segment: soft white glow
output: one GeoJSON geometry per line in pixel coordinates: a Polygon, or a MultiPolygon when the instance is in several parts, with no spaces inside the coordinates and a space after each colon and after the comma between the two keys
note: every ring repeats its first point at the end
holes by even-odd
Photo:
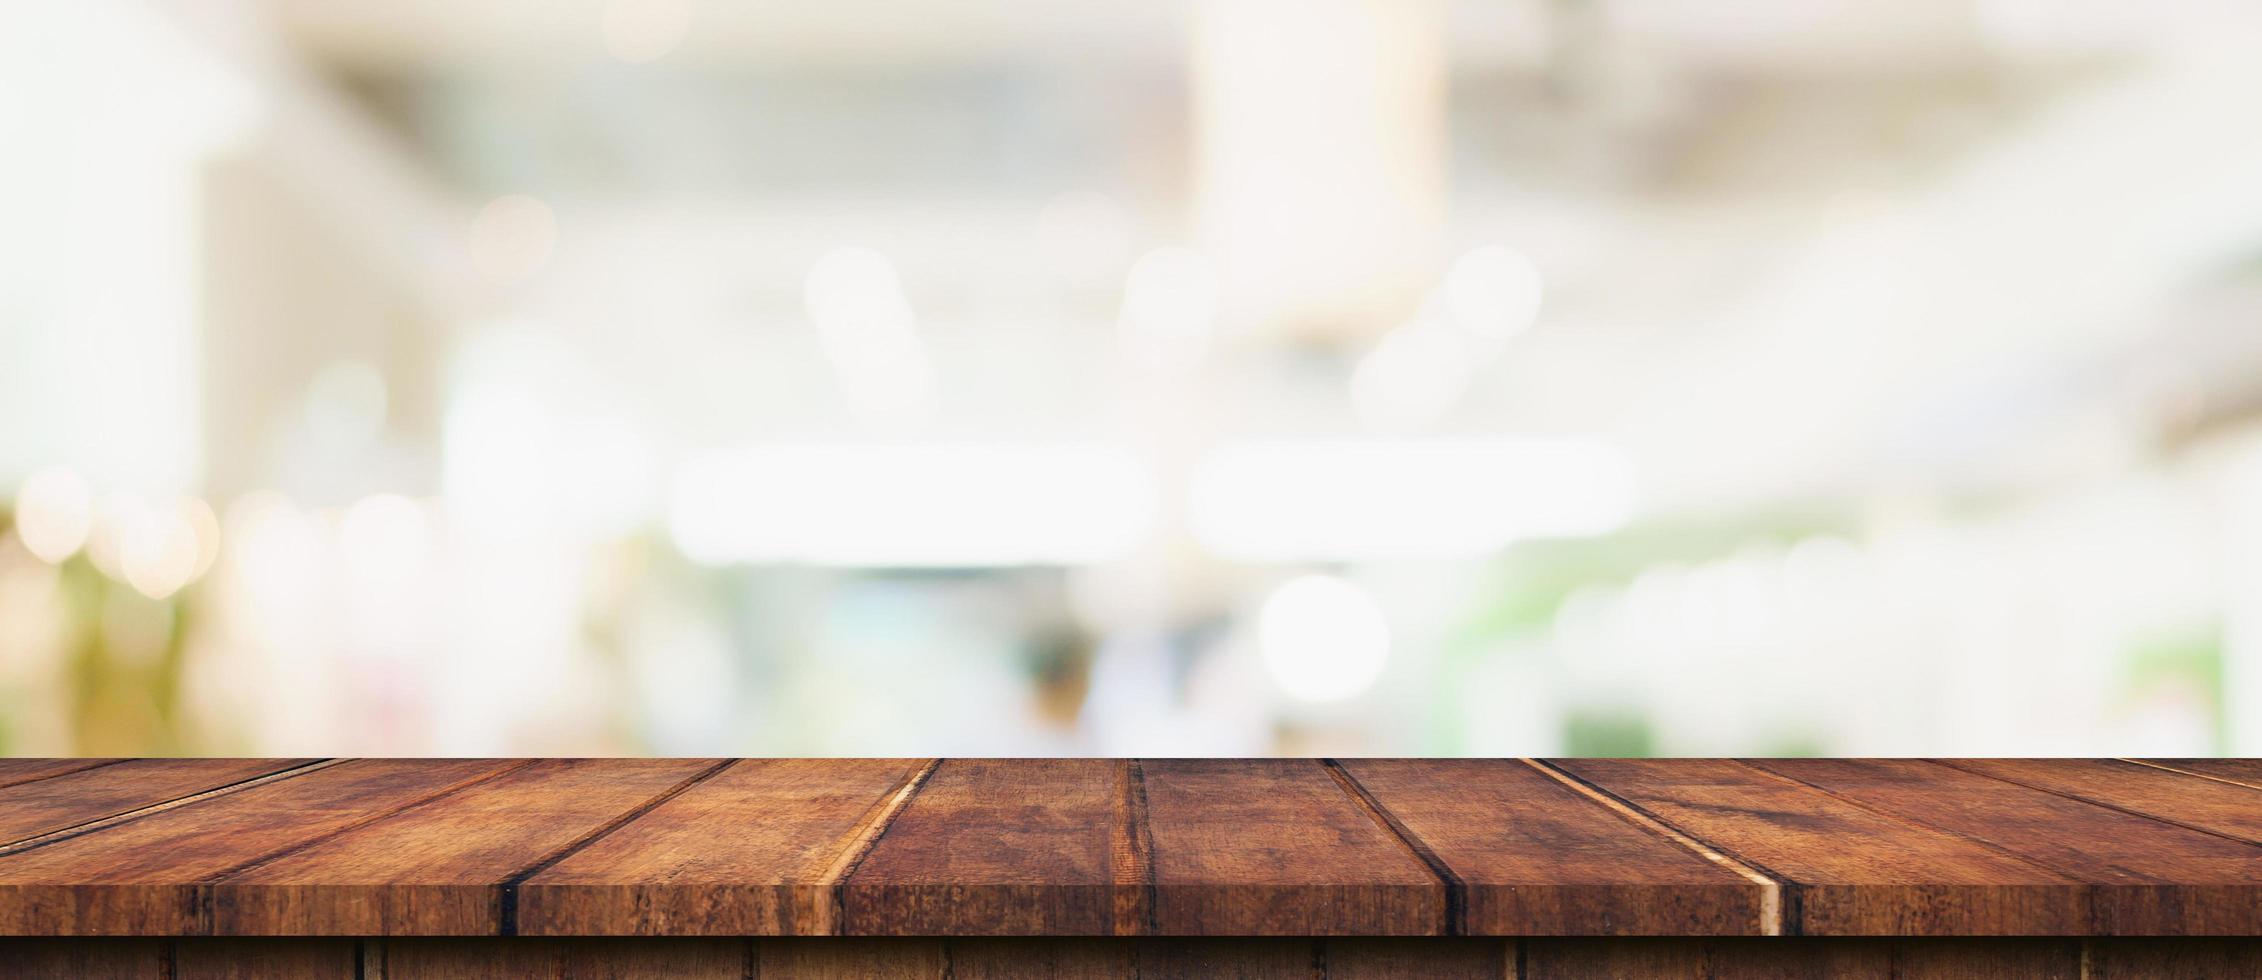
{"type": "Polygon", "coordinates": [[[604,7],[602,17],[602,39],[607,52],[618,60],[632,64],[651,62],[666,56],[680,46],[687,36],[691,17],[690,4],[684,0],[609,0],[604,7]]]}
{"type": "Polygon", "coordinates": [[[414,579],[423,570],[428,544],[427,518],[422,508],[413,500],[394,494],[375,494],[357,501],[346,511],[339,525],[339,544],[346,567],[356,587],[395,588],[414,579]]]}
{"type": "Polygon", "coordinates": [[[94,517],[92,492],[86,481],[74,471],[65,467],[55,466],[38,470],[23,483],[15,498],[14,517],[17,534],[32,555],[51,563],[62,563],[86,542],[94,517]]]}
{"type": "Polygon", "coordinates": [[[888,421],[915,420],[925,414],[933,397],[933,374],[917,335],[915,318],[892,262],[882,253],[863,248],[838,248],[824,254],[812,265],[805,282],[806,307],[852,409],[866,419],[888,421]]]}
{"type": "Polygon", "coordinates": [[[1221,447],[1197,465],[1191,490],[1191,521],[1197,541],[1218,556],[1250,561],[1349,560],[1395,557],[1471,557],[1489,554],[1522,538],[1591,536],[1615,530],[1631,519],[1635,480],[1628,459],[1609,445],[1584,440],[1502,437],[1274,442],[1221,447]]]}
{"type": "Polygon", "coordinates": [[[1438,422],[1451,408],[1469,385],[1472,370],[1470,345],[1452,331],[1430,323],[1416,322],[1389,332],[1359,364],[1350,379],[1353,408],[1362,425],[1370,430],[1397,431],[1420,429],[1438,422]]]}
{"type": "Polygon", "coordinates": [[[1204,255],[1189,248],[1174,246],[1154,250],[1142,256],[1127,274],[1119,317],[1122,344],[1141,365],[1181,369],[1198,362],[1206,352],[1218,313],[1219,285],[1216,272],[1204,255]]]}
{"type": "Polygon", "coordinates": [[[114,494],[103,497],[88,544],[89,556],[99,570],[153,599],[164,599],[194,580],[209,563],[206,553],[218,550],[217,521],[209,521],[209,506],[191,498],[159,503],[131,494],[114,494]]]}
{"type": "Polygon", "coordinates": [[[760,447],[710,454],[687,463],[677,474],[670,521],[673,538],[685,554],[701,562],[803,562],[829,565],[966,567],[1088,563],[1122,556],[1134,550],[1151,530],[1158,506],[1152,477],[1136,458],[1121,450],[1098,446],[1019,447],[986,445],[865,446],[809,445],[760,447]]]}
{"type": "Polygon", "coordinates": [[[489,202],[478,212],[471,225],[468,246],[470,260],[475,271],[493,278],[507,280],[525,277],[540,269],[548,260],[555,247],[558,231],[556,217],[550,206],[538,199],[523,195],[505,195],[489,202]]]}
{"type": "Polygon", "coordinates": [[[1468,337],[1477,351],[1487,356],[1497,353],[1508,340],[1530,327],[1540,312],[1544,297],[1544,284],[1539,270],[1525,254],[1503,246],[1494,245],[1477,248],[1456,260],[1440,290],[1441,312],[1468,337]]]}
{"type": "Polygon", "coordinates": [[[1386,665],[1390,643],[1389,628],[1380,606],[1362,588],[1335,576],[1304,575],[1283,584],[1265,600],[1258,622],[1260,653],[1275,682],[1292,697],[1309,702],[1323,703],[1344,700],[1368,690],[1378,678],[1386,665]]]}
{"type": "Polygon", "coordinates": [[[374,367],[364,362],[347,360],[330,363],[315,375],[307,389],[305,415],[307,427],[316,440],[324,446],[346,451],[359,451],[375,441],[385,424],[388,402],[387,386],[382,374],[374,367]]]}

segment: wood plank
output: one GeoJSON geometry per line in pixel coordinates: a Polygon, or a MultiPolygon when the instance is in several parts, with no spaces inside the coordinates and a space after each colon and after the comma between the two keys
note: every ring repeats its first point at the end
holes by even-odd
{"type": "Polygon", "coordinates": [[[1146,926],[1144,914],[1131,921],[1118,921],[1117,907],[1137,914],[1146,891],[1144,868],[1116,868],[1115,830],[1127,822],[1129,762],[1086,759],[944,760],[843,885],[844,933],[855,935],[928,935],[1005,936],[1135,934],[1146,926]],[[1118,903],[1118,891],[1134,892],[1131,900],[1118,903]]]}
{"type": "Polygon", "coordinates": [[[1497,980],[1514,975],[1515,940],[1488,938],[1403,937],[1341,937],[1323,940],[1321,950],[1325,976],[1331,980],[1390,980],[1417,976],[1429,980],[1497,980]]]}
{"type": "Polygon", "coordinates": [[[951,975],[946,945],[943,941],[899,938],[805,938],[797,939],[764,939],[756,942],[754,976],[767,980],[947,980],[951,975]]]}
{"type": "Polygon", "coordinates": [[[1884,939],[1806,938],[1638,938],[1634,939],[1544,938],[1525,940],[1525,979],[1703,977],[1709,980],[1805,980],[1824,977],[1840,980],[2070,980],[2081,977],[2081,941],[2021,938],[1884,939]]]}
{"type": "Polygon", "coordinates": [[[365,980],[484,980],[507,977],[582,978],[613,980],[739,980],[754,975],[752,943],[744,939],[512,938],[395,938],[370,941],[383,946],[376,971],[364,971],[365,980]]]}
{"type": "Polygon", "coordinates": [[[348,938],[242,939],[218,938],[184,940],[174,944],[174,980],[358,980],[359,942],[348,938]]]}
{"type": "Polygon", "coordinates": [[[517,887],[516,931],[522,935],[827,935],[838,929],[838,882],[853,870],[853,860],[931,767],[929,760],[751,759],[740,761],[526,880],[517,887]]]}
{"type": "Polygon", "coordinates": [[[2138,763],[2159,766],[2244,785],[2262,788],[2262,759],[2241,758],[2237,759],[2178,759],[2130,760],[2138,763]]]}
{"type": "Polygon", "coordinates": [[[98,941],[42,938],[0,938],[0,976],[15,978],[54,978],[66,980],[171,980],[171,940],[161,939],[117,938],[98,941]]]}
{"type": "Polygon", "coordinates": [[[1724,760],[1550,760],[1549,765],[1595,786],[1752,867],[1786,882],[1783,895],[1786,932],[1813,935],[2079,935],[2088,929],[2089,891],[2084,884],[1983,844],[1888,817],[1746,765],[1724,760]]]}
{"type": "Polygon", "coordinates": [[[995,980],[1053,980],[1057,978],[1078,978],[1082,980],[1132,980],[1137,977],[1137,947],[1130,941],[1101,938],[994,937],[990,938],[953,938],[944,945],[951,977],[980,977],[995,980]]]}
{"type": "Polygon", "coordinates": [[[1634,823],[1555,778],[1519,760],[1344,760],[1339,766],[1373,797],[1373,802],[1445,864],[1462,888],[1460,932],[1473,935],[1760,935],[1766,931],[1766,893],[1770,886],[1634,823]]]}
{"type": "Polygon", "coordinates": [[[14,843],[100,819],[289,769],[315,761],[310,759],[143,759],[61,774],[0,789],[0,844],[14,843]]]}
{"type": "Polygon", "coordinates": [[[2262,848],[1921,760],[1796,759],[1766,761],[1761,766],[1871,808],[1990,845],[2066,875],[2095,884],[2091,927],[2103,935],[2262,935],[2262,848]]]}
{"type": "Polygon", "coordinates": [[[1317,760],[1149,760],[1142,764],[1153,849],[1156,931],[1166,935],[1435,935],[1447,932],[1445,883],[1317,760]]]}
{"type": "Polygon", "coordinates": [[[2092,940],[2089,945],[2089,970],[2083,980],[2157,980],[2161,978],[2201,980],[2262,977],[2262,942],[2254,939],[2190,938],[2117,938],[2092,940]]]}
{"type": "Polygon", "coordinates": [[[0,856],[0,935],[198,935],[210,932],[210,906],[203,885],[237,867],[380,818],[524,764],[510,760],[376,759],[351,761],[111,825],[92,832],[55,838],[0,856]]]}
{"type": "Polygon", "coordinates": [[[210,884],[215,932],[228,935],[477,935],[501,933],[505,883],[693,781],[722,764],[712,759],[549,759],[536,762],[409,811],[233,873],[210,884]]]}
{"type": "Polygon", "coordinates": [[[1141,980],[1212,980],[1216,978],[1235,978],[1239,980],[1314,980],[1325,976],[1324,954],[1319,943],[1309,939],[1267,938],[1167,938],[1134,941],[1136,954],[1135,974],[1141,980]]]}
{"type": "Polygon", "coordinates": [[[2118,760],[2068,759],[1961,759],[1940,761],[1944,765],[2209,832],[2262,843],[2262,789],[2197,777],[2185,773],[2118,760]]]}
{"type": "Polygon", "coordinates": [[[0,788],[116,764],[127,760],[111,758],[12,758],[0,760],[0,788]]]}

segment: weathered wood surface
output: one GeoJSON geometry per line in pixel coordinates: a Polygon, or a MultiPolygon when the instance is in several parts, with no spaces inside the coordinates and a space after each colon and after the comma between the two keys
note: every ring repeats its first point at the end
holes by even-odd
{"type": "Polygon", "coordinates": [[[1256,978],[1260,980],[1566,980],[1684,978],[1711,980],[2159,980],[2163,978],[2241,978],[2262,975],[2262,939],[2054,938],[1278,938],[494,938],[192,938],[170,939],[0,938],[0,971],[13,980],[479,980],[502,977],[671,980],[965,980],[1256,978]]]}
{"type": "MultiPolygon", "coordinates": [[[[1581,945],[1565,938],[1515,947],[1532,977],[1611,969],[1616,957],[1701,958],[1715,968],[1790,937],[2262,936],[2262,768],[2247,760],[367,760],[0,760],[0,937],[433,937],[429,943],[383,946],[394,957],[458,948],[437,937],[962,937],[953,954],[1084,958],[1141,956],[1141,975],[1168,971],[1152,958],[1253,957],[1305,963],[1316,948],[1335,975],[1443,954],[1448,946],[1270,944],[1042,946],[1009,937],[1684,937],[1683,944],[1581,945]]],[[[1856,943],[1817,952],[1829,970],[1857,976],[1880,954],[1856,943]]],[[[1925,945],[1898,944],[1887,957],[1901,976],[1921,975],[1925,945]]],[[[878,944],[923,976],[925,946],[878,944]]],[[[824,947],[780,945],[761,954],[791,959],[824,947]]],[[[2251,956],[2251,946],[2232,944],[2205,955],[2251,956]]],[[[2124,946],[2122,958],[2167,955],[2124,946]]]]}

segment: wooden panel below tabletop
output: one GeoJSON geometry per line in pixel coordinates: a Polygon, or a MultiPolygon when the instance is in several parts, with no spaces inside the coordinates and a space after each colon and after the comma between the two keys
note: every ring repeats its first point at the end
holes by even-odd
{"type": "Polygon", "coordinates": [[[1442,935],[1448,931],[1445,882],[1361,800],[1317,760],[1149,760],[1142,764],[1153,853],[1156,932],[1165,935],[1442,935]]]}

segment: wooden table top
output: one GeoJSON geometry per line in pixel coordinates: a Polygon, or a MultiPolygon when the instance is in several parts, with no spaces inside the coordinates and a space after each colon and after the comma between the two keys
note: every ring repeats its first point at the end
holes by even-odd
{"type": "Polygon", "coordinates": [[[737,935],[1672,935],[2262,935],[2262,760],[933,760],[655,759],[41,760],[0,760],[0,936],[737,935]]]}

